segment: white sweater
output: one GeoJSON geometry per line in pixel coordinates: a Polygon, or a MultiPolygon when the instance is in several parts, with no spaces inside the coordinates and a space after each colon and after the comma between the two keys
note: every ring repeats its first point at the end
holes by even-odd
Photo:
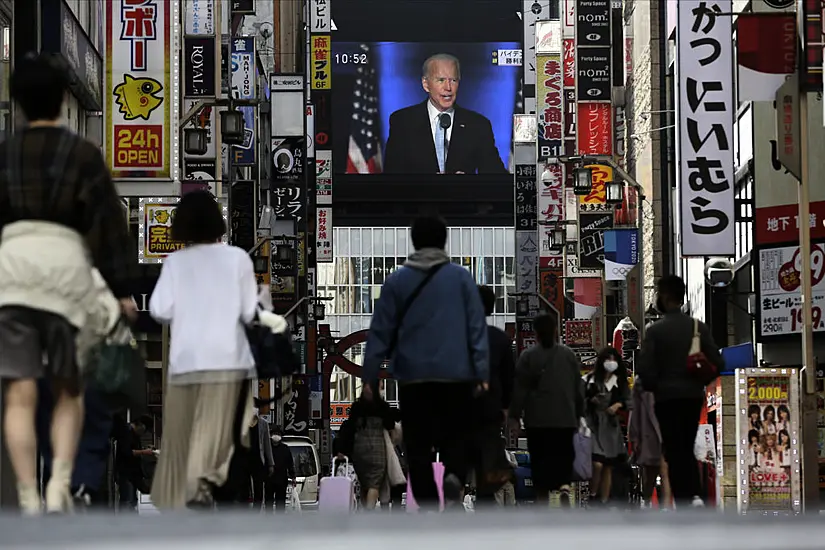
{"type": "Polygon", "coordinates": [[[151,315],[159,322],[171,324],[171,346],[169,364],[169,377],[202,371],[251,370],[255,365],[243,325],[253,320],[258,301],[257,288],[252,261],[242,249],[222,243],[193,245],[171,254],[164,261],[160,277],[151,297],[149,307],[151,315]]]}

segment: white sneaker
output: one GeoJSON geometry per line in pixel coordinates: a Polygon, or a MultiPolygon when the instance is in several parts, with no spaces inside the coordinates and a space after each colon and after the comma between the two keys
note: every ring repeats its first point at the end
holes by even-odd
{"type": "Polygon", "coordinates": [[[705,505],[702,499],[698,496],[694,496],[691,505],[694,508],[703,508],[706,506],[705,505]]]}

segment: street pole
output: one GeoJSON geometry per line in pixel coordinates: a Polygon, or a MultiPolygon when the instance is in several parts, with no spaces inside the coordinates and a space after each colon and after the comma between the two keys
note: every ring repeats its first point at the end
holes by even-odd
{"type": "Polygon", "coordinates": [[[801,267],[802,353],[802,362],[804,370],[804,391],[802,399],[802,411],[803,480],[804,510],[808,513],[817,513],[819,508],[819,487],[818,430],[817,426],[818,414],[816,387],[816,369],[813,341],[811,258],[810,217],[810,205],[809,188],[810,184],[808,138],[808,91],[799,91],[800,143],[800,175],[798,193],[798,219],[801,267]]]}

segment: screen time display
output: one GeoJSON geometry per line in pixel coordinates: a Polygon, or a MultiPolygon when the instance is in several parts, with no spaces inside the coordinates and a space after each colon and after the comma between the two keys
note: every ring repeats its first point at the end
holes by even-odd
{"type": "Polygon", "coordinates": [[[519,108],[521,67],[500,58],[501,52],[520,51],[519,42],[344,42],[332,40],[333,82],[333,157],[335,174],[379,175],[506,174],[511,172],[512,116],[519,108]]]}

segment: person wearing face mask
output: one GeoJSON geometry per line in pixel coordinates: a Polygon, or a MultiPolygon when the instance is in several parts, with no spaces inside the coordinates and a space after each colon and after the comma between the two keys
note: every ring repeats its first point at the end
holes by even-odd
{"type": "Polygon", "coordinates": [[[606,504],[610,497],[612,482],[612,469],[617,460],[626,453],[626,447],[618,415],[619,411],[629,407],[630,394],[626,371],[621,356],[617,350],[611,347],[606,347],[598,354],[594,370],[585,376],[586,419],[592,434],[593,445],[591,491],[591,501],[606,504]]]}

